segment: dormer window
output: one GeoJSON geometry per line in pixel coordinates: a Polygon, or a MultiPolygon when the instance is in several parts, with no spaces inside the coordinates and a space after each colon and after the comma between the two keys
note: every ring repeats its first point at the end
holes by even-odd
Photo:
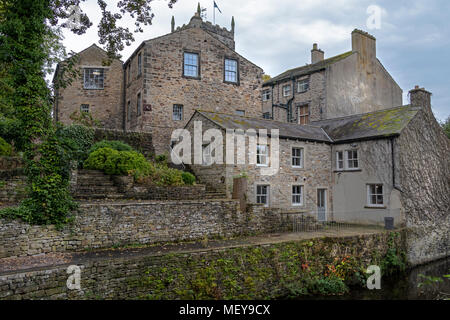
{"type": "Polygon", "coordinates": [[[104,89],[104,69],[102,68],[85,68],[84,71],[84,89],[104,89]]]}

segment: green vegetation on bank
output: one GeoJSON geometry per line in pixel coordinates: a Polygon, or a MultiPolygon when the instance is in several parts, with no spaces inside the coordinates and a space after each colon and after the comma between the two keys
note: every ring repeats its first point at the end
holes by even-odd
{"type": "Polygon", "coordinates": [[[364,240],[357,244],[350,240],[322,239],[276,244],[268,246],[227,249],[219,252],[192,255],[178,254],[169,254],[161,257],[157,264],[149,267],[138,285],[149,293],[141,299],[262,299],[293,298],[312,295],[339,295],[347,293],[352,286],[365,286],[367,278],[366,269],[371,264],[380,265],[384,275],[403,271],[403,266],[392,261],[400,261],[405,265],[404,254],[402,254],[400,237],[399,233],[390,233],[388,238],[383,234],[378,235],[377,243],[388,241],[388,252],[382,255],[358,256],[363,250],[355,246],[365,245],[364,240]]]}

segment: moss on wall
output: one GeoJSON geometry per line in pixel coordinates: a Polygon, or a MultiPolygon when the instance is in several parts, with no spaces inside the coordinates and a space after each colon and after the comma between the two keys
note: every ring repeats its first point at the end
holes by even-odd
{"type": "Polygon", "coordinates": [[[384,233],[376,235],[351,237],[338,239],[327,238],[254,247],[226,249],[218,252],[203,254],[171,254],[163,257],[159,264],[148,267],[138,286],[149,293],[139,297],[143,299],[270,299],[296,297],[304,295],[339,295],[347,292],[350,286],[366,284],[366,268],[373,264],[380,266],[384,275],[395,273],[405,269],[405,255],[403,251],[403,237],[398,233],[384,233]]]}

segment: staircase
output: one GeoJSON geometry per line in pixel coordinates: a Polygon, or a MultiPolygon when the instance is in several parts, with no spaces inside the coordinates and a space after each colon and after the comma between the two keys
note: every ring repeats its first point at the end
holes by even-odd
{"type": "Polygon", "coordinates": [[[118,189],[111,180],[110,176],[103,173],[103,172],[95,170],[79,170],[77,178],[77,185],[74,197],[78,199],[123,199],[125,195],[119,193],[118,189]]]}

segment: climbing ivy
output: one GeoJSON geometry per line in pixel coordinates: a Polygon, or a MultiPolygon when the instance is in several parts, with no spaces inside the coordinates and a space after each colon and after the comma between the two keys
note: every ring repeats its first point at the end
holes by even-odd
{"type": "MultiPolygon", "coordinates": [[[[28,198],[17,208],[0,211],[0,217],[19,217],[30,223],[62,225],[68,221],[70,211],[76,207],[68,188],[68,170],[70,158],[57,137],[51,116],[52,94],[44,78],[46,72],[50,72],[52,65],[63,57],[67,57],[65,50],[61,43],[61,28],[67,28],[76,34],[82,35],[92,24],[85,13],[80,13],[80,24],[74,27],[63,21],[72,16],[74,6],[78,6],[83,0],[6,0],[0,2],[0,88],[0,110],[8,113],[8,117],[17,121],[23,145],[25,169],[28,179],[28,198]]],[[[102,18],[99,28],[100,43],[105,44],[110,58],[118,56],[118,52],[124,48],[124,42],[129,46],[134,39],[132,32],[127,28],[118,27],[117,22],[125,13],[129,13],[135,20],[136,31],[142,32],[141,24],[146,25],[150,24],[153,17],[150,6],[151,0],[123,0],[116,4],[121,14],[112,14],[105,1],[99,0],[98,4],[101,10],[102,18]]],[[[70,84],[70,79],[62,79],[59,75],[56,79],[56,87],[70,84]]],[[[70,59],[61,64],[62,68],[75,65],[76,59],[70,59]]],[[[75,75],[70,69],[58,74],[75,75]]],[[[170,8],[177,0],[168,0],[170,8]]]]}

